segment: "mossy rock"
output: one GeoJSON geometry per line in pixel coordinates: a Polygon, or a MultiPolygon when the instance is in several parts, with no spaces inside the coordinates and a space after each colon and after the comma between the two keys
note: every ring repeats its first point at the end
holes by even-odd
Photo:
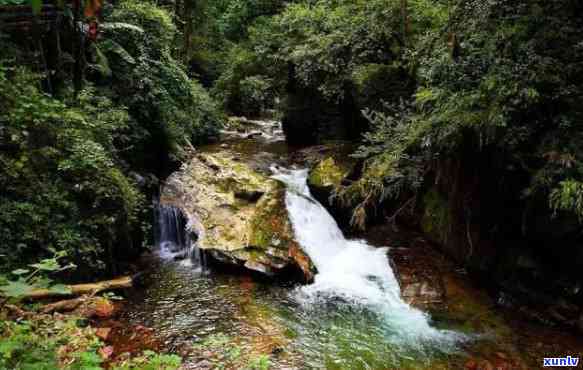
{"type": "Polygon", "coordinates": [[[315,168],[310,173],[308,181],[310,187],[329,189],[336,189],[341,185],[343,181],[352,171],[354,167],[354,163],[351,161],[342,161],[332,157],[328,157],[317,164],[315,168]]]}
{"type": "Polygon", "coordinates": [[[345,204],[339,202],[337,198],[333,197],[334,193],[342,187],[350,176],[355,172],[358,161],[349,155],[354,151],[353,145],[342,143],[336,143],[318,147],[310,152],[305,153],[301,156],[305,158],[305,162],[311,165],[312,169],[310,170],[307,183],[313,196],[333,215],[342,228],[351,228],[350,222],[352,215],[352,209],[345,204]]]}
{"type": "Polygon", "coordinates": [[[302,273],[306,281],[313,279],[313,266],[306,255],[302,252],[295,240],[285,203],[285,185],[254,170],[248,165],[237,160],[237,156],[226,150],[214,154],[205,153],[197,155],[178,172],[171,176],[162,193],[162,202],[172,204],[182,209],[189,220],[189,225],[198,236],[198,246],[223,263],[235,264],[245,268],[270,275],[274,275],[294,269],[302,273]]]}
{"type": "Polygon", "coordinates": [[[424,232],[437,242],[443,244],[447,244],[449,232],[451,228],[451,213],[448,202],[437,190],[433,189],[426,193],[423,199],[424,209],[421,221],[421,227],[424,232]]]}

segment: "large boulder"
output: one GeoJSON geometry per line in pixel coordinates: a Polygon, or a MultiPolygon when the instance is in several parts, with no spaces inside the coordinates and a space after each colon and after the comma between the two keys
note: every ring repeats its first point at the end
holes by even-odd
{"type": "Polygon", "coordinates": [[[198,247],[216,260],[229,264],[233,264],[269,275],[281,274],[285,272],[300,272],[306,281],[313,280],[314,268],[308,256],[304,254],[295,239],[292,227],[285,204],[285,188],[281,183],[253,170],[250,166],[237,160],[236,156],[226,151],[216,153],[197,154],[177,172],[170,177],[162,193],[161,202],[179,207],[189,219],[189,228],[196,234],[198,247]]]}

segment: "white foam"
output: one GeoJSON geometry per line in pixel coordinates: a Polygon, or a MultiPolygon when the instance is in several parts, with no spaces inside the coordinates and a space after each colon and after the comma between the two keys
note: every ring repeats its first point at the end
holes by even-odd
{"type": "Polygon", "coordinates": [[[303,249],[308,254],[318,270],[313,284],[300,288],[299,299],[303,304],[312,304],[335,297],[353,304],[362,305],[382,315],[387,325],[397,337],[436,339],[455,339],[460,337],[450,332],[440,331],[430,326],[428,315],[402,301],[400,294],[400,287],[388,260],[387,248],[375,248],[360,240],[347,240],[333,218],[321,204],[312,197],[306,182],[308,174],[308,170],[287,170],[273,167],[274,177],[287,185],[286,203],[296,239],[303,249]]]}

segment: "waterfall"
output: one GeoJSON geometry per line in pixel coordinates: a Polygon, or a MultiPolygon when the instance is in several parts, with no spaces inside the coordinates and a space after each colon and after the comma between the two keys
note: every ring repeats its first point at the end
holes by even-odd
{"type": "Polygon", "coordinates": [[[205,264],[204,257],[197,245],[197,241],[193,240],[190,226],[182,211],[177,207],[155,203],[154,209],[155,211],[155,239],[156,245],[160,254],[163,258],[174,259],[182,259],[184,264],[202,268],[205,264]]]}
{"type": "Polygon", "coordinates": [[[308,170],[289,170],[273,168],[274,177],[287,185],[286,203],[296,239],[303,249],[310,257],[318,270],[313,284],[301,288],[298,297],[301,303],[310,305],[338,301],[365,308],[380,315],[392,337],[418,342],[417,338],[432,340],[446,338],[453,339],[457,334],[437,330],[430,326],[428,316],[421,311],[410,306],[401,299],[400,287],[388,260],[387,248],[375,248],[360,240],[347,240],[333,218],[321,204],[313,198],[307,185],[308,170]]]}

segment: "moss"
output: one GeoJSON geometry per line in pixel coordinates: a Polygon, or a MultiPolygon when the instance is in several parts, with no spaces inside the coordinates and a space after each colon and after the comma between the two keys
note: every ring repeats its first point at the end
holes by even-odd
{"type": "Polygon", "coordinates": [[[353,163],[350,161],[339,161],[337,158],[329,157],[319,163],[311,172],[308,181],[310,186],[321,187],[331,187],[335,188],[340,186],[343,180],[349,175],[353,168],[353,163]]]}
{"type": "Polygon", "coordinates": [[[439,242],[446,243],[448,238],[450,227],[451,229],[451,215],[447,200],[435,189],[431,189],[424,197],[423,201],[424,203],[424,212],[421,222],[422,230],[427,234],[437,239],[439,242]]]}
{"type": "Polygon", "coordinates": [[[268,178],[252,170],[249,166],[237,162],[228,156],[224,156],[219,154],[213,155],[204,155],[204,161],[212,168],[222,168],[229,176],[221,178],[213,179],[212,182],[217,184],[223,192],[246,192],[250,193],[260,191],[264,191],[268,190],[268,185],[272,182],[268,178]]]}
{"type": "Polygon", "coordinates": [[[285,198],[285,189],[279,184],[277,184],[277,189],[263,196],[258,205],[254,215],[250,223],[250,232],[249,245],[263,249],[272,248],[283,249],[287,250],[290,242],[293,241],[293,232],[290,225],[284,200],[285,198]]]}

